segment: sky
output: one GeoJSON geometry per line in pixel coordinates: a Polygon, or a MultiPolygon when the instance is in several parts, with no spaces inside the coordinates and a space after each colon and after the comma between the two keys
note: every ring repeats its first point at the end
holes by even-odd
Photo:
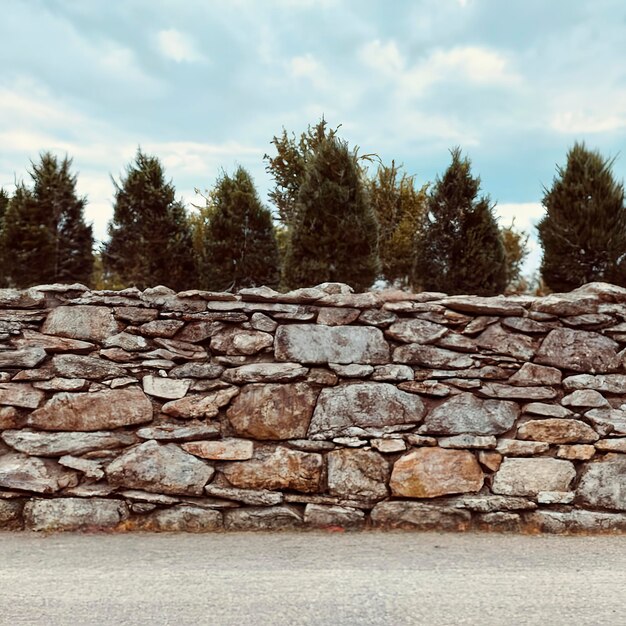
{"type": "Polygon", "coordinates": [[[188,208],[203,201],[193,190],[211,188],[222,170],[230,173],[240,164],[251,172],[264,202],[272,183],[262,156],[272,152],[271,139],[284,129],[299,134],[323,116],[350,145],[379,156],[384,163],[399,162],[419,185],[434,181],[449,165],[451,147],[460,146],[494,204],[502,226],[514,224],[530,233],[532,252],[525,268],[530,274],[541,261],[534,227],[543,213],[540,199],[575,140],[615,158],[614,172],[619,181],[625,177],[626,99],[626,2],[615,0],[0,0],[0,185],[11,192],[16,181],[28,179],[30,164],[43,150],[72,158],[79,193],[87,197],[86,217],[101,241],[113,210],[114,179],[118,181],[138,150],[158,156],[188,208]]]}

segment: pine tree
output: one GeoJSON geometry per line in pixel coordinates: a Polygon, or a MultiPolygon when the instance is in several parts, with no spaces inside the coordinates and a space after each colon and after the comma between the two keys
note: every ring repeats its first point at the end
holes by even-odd
{"type": "Polygon", "coordinates": [[[624,205],[624,186],[613,178],[612,169],[614,160],[604,158],[599,152],[587,149],[584,143],[577,143],[568,151],[566,168],[557,166],[557,174],[550,189],[545,189],[543,200],[546,214],[538,225],[539,237],[544,250],[541,272],[545,282],[553,291],[567,291],[592,281],[605,281],[626,287],[626,209],[624,205]]]}
{"type": "Polygon", "coordinates": [[[6,259],[3,242],[3,235],[4,217],[9,205],[10,197],[6,191],[2,188],[0,188],[0,288],[4,288],[8,286],[8,277],[6,271],[6,259]]]}
{"type": "Polygon", "coordinates": [[[114,214],[109,226],[109,239],[103,247],[102,256],[107,280],[144,288],[151,286],[162,285],[181,290],[197,286],[197,271],[187,213],[181,201],[175,200],[175,189],[172,182],[166,182],[164,171],[158,158],[144,154],[139,150],[133,163],[127,167],[126,174],[119,182],[113,181],[115,186],[114,214]]]}
{"type": "Polygon", "coordinates": [[[359,291],[369,288],[376,278],[380,267],[378,252],[378,225],[375,213],[370,204],[362,182],[356,153],[350,151],[346,143],[333,136],[321,142],[307,164],[303,181],[298,192],[296,207],[296,218],[291,226],[284,266],[284,279],[289,287],[305,287],[328,281],[346,282],[359,291]]]}
{"type": "Polygon", "coordinates": [[[507,293],[522,293],[529,288],[529,284],[528,279],[522,276],[522,266],[529,254],[528,243],[529,236],[527,232],[518,230],[515,226],[514,219],[510,226],[501,228],[501,236],[505,252],[506,265],[507,269],[507,293]]]}
{"type": "Polygon", "coordinates": [[[417,247],[414,281],[427,291],[442,291],[449,294],[467,293],[481,295],[495,295],[504,291],[507,280],[505,252],[499,230],[488,197],[478,195],[480,188],[480,178],[471,176],[471,163],[467,157],[462,158],[460,148],[451,150],[452,162],[442,177],[437,179],[428,199],[428,208],[422,224],[417,247]]]}
{"type": "Polygon", "coordinates": [[[264,286],[277,287],[280,278],[278,248],[270,211],[262,205],[250,174],[240,166],[233,175],[222,174],[208,198],[208,205],[196,227],[201,229],[202,235],[200,254],[201,263],[200,272],[205,288],[212,290],[237,290],[245,287],[264,286]]]}
{"type": "Polygon", "coordinates": [[[84,222],[85,199],[76,195],[76,177],[70,174],[71,160],[66,157],[61,161],[49,153],[43,153],[38,164],[33,164],[30,176],[34,182],[31,190],[22,183],[18,186],[5,213],[1,246],[4,250],[6,275],[10,285],[18,287],[27,287],[36,284],[56,282],[66,283],[77,282],[90,284],[93,266],[93,244],[92,227],[84,222]]]}

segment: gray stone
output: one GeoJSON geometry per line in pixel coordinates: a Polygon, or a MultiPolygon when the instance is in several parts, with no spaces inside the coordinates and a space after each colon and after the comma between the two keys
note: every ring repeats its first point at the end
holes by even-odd
{"type": "Polygon", "coordinates": [[[371,376],[371,380],[385,382],[393,382],[412,381],[414,377],[414,371],[410,366],[397,364],[391,364],[385,365],[376,366],[371,376]]]}
{"type": "Polygon", "coordinates": [[[492,486],[492,491],[497,494],[508,495],[526,496],[535,497],[539,492],[548,491],[569,491],[576,476],[574,465],[569,461],[555,459],[543,457],[533,458],[505,458],[499,470],[495,474],[492,486]]]}
{"type": "MultiPolygon", "coordinates": [[[[32,387],[46,391],[52,391],[56,392],[63,391],[71,392],[80,391],[85,391],[89,384],[86,379],[78,378],[60,378],[56,377],[47,381],[34,382],[32,387]]],[[[136,379],[129,379],[129,383],[135,383],[136,379]]]]}
{"type": "Polygon", "coordinates": [[[576,408],[597,408],[610,407],[609,402],[598,391],[592,390],[577,390],[572,393],[564,397],[561,401],[564,406],[568,406],[576,408]]]}
{"type": "Polygon", "coordinates": [[[536,299],[532,306],[532,311],[536,311],[546,313],[560,317],[581,315],[589,313],[595,313],[598,306],[598,300],[594,297],[584,297],[579,294],[571,293],[565,294],[553,294],[540,298],[536,299]]]}
{"type": "Polygon", "coordinates": [[[534,347],[533,340],[529,337],[507,331],[499,325],[495,324],[487,328],[476,340],[477,345],[481,348],[489,350],[498,354],[502,354],[526,361],[531,359],[534,355],[534,347]]]}
{"type": "Polygon", "coordinates": [[[466,335],[474,335],[479,333],[486,329],[487,327],[496,322],[501,318],[493,316],[478,316],[467,323],[465,327],[462,332],[466,335]]]}
{"type": "Polygon", "coordinates": [[[588,511],[574,509],[569,511],[554,511],[545,509],[526,515],[525,524],[529,531],[560,534],[583,533],[623,533],[626,529],[626,514],[588,511]]]}
{"type": "Polygon", "coordinates": [[[316,528],[339,528],[354,529],[361,528],[365,522],[365,513],[357,509],[334,505],[322,505],[310,503],[306,505],[304,513],[304,521],[305,525],[316,528]]]}
{"type": "Polygon", "coordinates": [[[250,319],[250,324],[253,329],[264,332],[273,333],[276,329],[278,325],[275,321],[266,315],[257,311],[256,313],[253,313],[250,319]]]}
{"type": "Polygon", "coordinates": [[[285,326],[281,326],[276,330],[275,353],[277,361],[293,361],[303,363],[338,363],[347,364],[354,363],[379,364],[389,362],[389,347],[385,340],[381,331],[377,328],[354,326],[341,326],[333,327],[321,325],[310,325],[292,324],[285,326]]]}
{"type": "Polygon", "coordinates": [[[78,485],[78,475],[73,471],[67,470],[54,461],[47,459],[41,459],[37,457],[31,457],[22,453],[8,453],[0,456],[0,487],[48,494],[56,492],[64,488],[78,485]]]}
{"type": "MultiPolygon", "coordinates": [[[[162,337],[171,338],[184,326],[184,322],[180,320],[175,320],[156,320],[145,323],[140,326],[139,331],[142,335],[150,337],[162,337]]],[[[124,346],[119,346],[125,349],[124,346]]]]}
{"type": "Polygon", "coordinates": [[[142,381],[144,392],[149,395],[160,398],[173,400],[183,398],[189,389],[191,383],[189,380],[179,379],[180,380],[149,375],[143,377],[142,381]]]}
{"type": "Polygon", "coordinates": [[[271,347],[274,342],[274,338],[271,334],[253,330],[248,330],[237,328],[226,328],[216,333],[212,336],[210,345],[212,351],[229,355],[252,355],[271,347]]]}
{"type": "Polygon", "coordinates": [[[109,482],[114,485],[128,488],[175,495],[202,495],[205,486],[214,474],[214,469],[194,456],[184,451],[175,444],[161,444],[151,440],[127,450],[107,466],[106,472],[109,482]]]}
{"type": "Polygon", "coordinates": [[[598,508],[626,510],[626,456],[619,454],[608,454],[603,458],[585,465],[577,491],[577,497],[583,505],[598,508]]]}
{"type": "Polygon", "coordinates": [[[474,366],[474,361],[470,356],[430,345],[414,344],[408,344],[396,348],[393,352],[393,361],[400,363],[419,365],[430,368],[451,368],[466,369],[474,366]]]}
{"type": "Polygon", "coordinates": [[[403,319],[392,324],[385,332],[386,335],[397,341],[408,343],[426,344],[433,343],[438,339],[442,337],[448,332],[448,327],[417,318],[412,319],[403,319]]]}
{"type": "Polygon", "coordinates": [[[549,448],[549,444],[545,442],[526,441],[522,441],[515,439],[508,439],[499,439],[497,443],[496,450],[499,453],[506,456],[531,456],[546,453],[549,448]]]}
{"type": "Polygon", "coordinates": [[[444,298],[441,302],[444,306],[457,311],[482,315],[513,316],[522,316],[525,311],[523,306],[501,296],[493,297],[472,296],[452,296],[444,298]]]}
{"type": "Polygon", "coordinates": [[[6,501],[0,500],[0,530],[17,530],[23,527],[22,514],[24,503],[19,500],[10,500],[6,501]]]}
{"type": "Polygon", "coordinates": [[[232,500],[248,505],[257,506],[271,506],[283,503],[284,498],[282,493],[268,490],[260,490],[242,489],[231,487],[223,487],[212,484],[205,486],[205,493],[210,496],[232,500]]]}
{"type": "Polygon", "coordinates": [[[371,440],[370,443],[373,449],[385,454],[391,454],[405,451],[407,447],[405,441],[401,439],[377,438],[371,440]]]}
{"type": "Polygon", "coordinates": [[[548,385],[561,385],[562,375],[561,371],[555,368],[526,362],[522,365],[521,369],[516,372],[509,378],[507,382],[512,385],[531,386],[548,385]]]}
{"type": "Polygon", "coordinates": [[[286,530],[291,530],[299,528],[303,525],[303,520],[301,515],[295,507],[284,505],[278,506],[264,507],[251,507],[229,510],[224,513],[224,525],[227,530],[242,531],[273,530],[271,531],[286,530]]]}
{"type": "Polygon", "coordinates": [[[198,457],[212,460],[227,461],[247,460],[252,458],[254,450],[254,442],[244,439],[240,439],[231,438],[217,441],[195,441],[181,444],[181,447],[186,451],[198,457]]]}
{"type": "Polygon", "coordinates": [[[42,329],[43,334],[53,335],[101,343],[118,332],[119,326],[113,316],[113,312],[109,307],[84,305],[76,306],[60,306],[52,310],[47,317],[42,329]]]}
{"type": "Polygon", "coordinates": [[[106,339],[103,344],[105,348],[117,347],[130,352],[140,352],[150,350],[150,344],[145,338],[140,335],[135,335],[125,332],[110,336],[106,339]]]}
{"type": "Polygon", "coordinates": [[[44,397],[44,393],[36,389],[27,384],[13,383],[0,383],[0,405],[6,405],[23,408],[34,409],[39,406],[44,397]]]}
{"type": "Polygon", "coordinates": [[[562,418],[545,418],[547,419],[533,420],[529,421],[521,425],[518,429],[517,435],[520,439],[540,441],[556,444],[577,443],[593,443],[599,438],[597,433],[587,424],[578,420],[562,418]]]}
{"type": "Polygon", "coordinates": [[[606,439],[602,439],[594,443],[596,449],[600,451],[607,452],[613,452],[626,453],[626,438],[622,438],[606,439]]]}
{"type": "Polygon", "coordinates": [[[220,378],[225,369],[222,365],[205,363],[185,363],[175,367],[169,372],[169,376],[173,378],[187,378],[210,379],[220,378]]]}
{"type": "Polygon", "coordinates": [[[24,511],[24,516],[27,528],[36,531],[62,531],[91,530],[114,528],[127,518],[129,514],[127,505],[121,500],[97,498],[86,499],[80,498],[57,498],[52,500],[42,499],[34,499],[25,504],[24,511]]]}
{"type": "Polygon", "coordinates": [[[436,438],[419,435],[419,434],[410,433],[405,435],[406,441],[412,446],[418,447],[427,446],[431,447],[436,446],[438,442],[436,438]]]}
{"type": "Polygon", "coordinates": [[[351,324],[352,322],[356,321],[360,314],[360,309],[337,307],[322,307],[318,314],[317,323],[329,326],[338,326],[351,324]]]}
{"type": "MultiPolygon", "coordinates": [[[[207,340],[214,334],[223,328],[223,325],[219,322],[205,320],[207,321],[193,321],[187,324],[176,336],[177,341],[192,343],[199,343],[207,340]]],[[[243,315],[243,321],[247,320],[247,316],[243,315]]],[[[237,316],[242,314],[233,314],[237,316]]],[[[228,315],[233,315],[232,313],[228,315]]]]}
{"type": "Polygon", "coordinates": [[[459,352],[467,352],[469,353],[478,351],[475,341],[467,336],[452,332],[437,340],[436,345],[443,348],[459,352]]]}
{"type": "Polygon", "coordinates": [[[482,385],[479,391],[480,395],[507,400],[535,400],[537,401],[554,399],[558,395],[556,390],[550,387],[529,387],[531,386],[521,387],[499,383],[489,382],[482,385]]]}
{"type": "Polygon", "coordinates": [[[526,334],[545,334],[554,328],[554,324],[536,321],[532,319],[523,317],[510,317],[502,319],[501,324],[505,327],[526,334]]]}
{"type": "Polygon", "coordinates": [[[351,497],[357,497],[372,500],[388,497],[388,492],[387,484],[390,476],[390,467],[388,462],[382,455],[373,451],[354,449],[345,449],[329,452],[327,456],[328,464],[328,483],[329,493],[334,496],[351,497]]]}
{"type": "Polygon", "coordinates": [[[519,414],[519,406],[513,402],[494,400],[483,400],[470,393],[462,393],[446,400],[427,415],[423,425],[420,429],[420,433],[448,435],[464,434],[485,435],[492,435],[504,433],[512,427],[519,414]]]}
{"type": "Polygon", "coordinates": [[[424,380],[426,381],[411,381],[403,382],[398,385],[398,388],[404,391],[441,398],[449,396],[451,392],[450,387],[436,381],[424,380]]]}
{"type": "Polygon", "coordinates": [[[333,388],[322,389],[311,422],[308,433],[310,438],[316,439],[371,434],[377,436],[387,429],[421,422],[424,412],[424,405],[419,397],[399,390],[391,384],[370,382],[341,385],[333,388]]]}
{"type": "Polygon", "coordinates": [[[585,412],[585,418],[589,420],[600,434],[604,435],[611,433],[618,435],[626,435],[626,411],[618,409],[593,409],[585,412]]]}
{"type": "Polygon", "coordinates": [[[222,513],[219,511],[191,505],[178,505],[165,509],[157,510],[143,517],[139,522],[139,529],[148,531],[165,532],[191,532],[196,533],[217,531],[223,529],[223,522],[222,513]]]}
{"type": "Polygon", "coordinates": [[[79,471],[87,477],[96,480],[101,480],[104,476],[103,463],[99,461],[68,455],[63,455],[58,461],[60,465],[79,471]]]}
{"type": "Polygon", "coordinates": [[[513,496],[493,495],[465,495],[456,496],[445,499],[443,505],[466,509],[480,513],[490,513],[504,511],[535,510],[538,505],[534,502],[525,498],[513,496]]]}
{"type": "Polygon", "coordinates": [[[180,503],[180,499],[175,497],[159,494],[152,493],[140,490],[122,490],[118,492],[118,494],[128,500],[135,502],[135,501],[157,505],[168,505],[180,503]]]}
{"type": "Polygon", "coordinates": [[[367,378],[374,370],[373,366],[364,364],[351,364],[345,365],[334,363],[328,363],[331,370],[341,377],[348,378],[367,378]]]}
{"type": "Polygon", "coordinates": [[[495,512],[491,513],[477,514],[477,525],[478,529],[483,530],[501,532],[520,532],[521,528],[521,518],[519,514],[507,512],[495,512]]]}
{"type": "Polygon", "coordinates": [[[289,382],[306,376],[310,370],[296,363],[254,363],[245,365],[225,371],[222,377],[225,381],[236,384],[277,382],[289,382]]]}
{"type": "Polygon", "coordinates": [[[364,324],[371,326],[381,327],[383,328],[388,326],[393,323],[398,319],[396,314],[390,311],[384,310],[369,309],[369,310],[362,311],[359,317],[359,321],[364,324]]]}
{"type": "Polygon", "coordinates": [[[71,354],[60,354],[53,357],[52,362],[54,370],[58,376],[72,378],[83,378],[93,380],[106,379],[125,376],[126,370],[103,359],[96,357],[71,354]]]}
{"type": "Polygon", "coordinates": [[[618,374],[597,375],[583,374],[568,377],[563,380],[563,387],[567,390],[579,390],[586,389],[615,394],[626,394],[626,375],[618,374]]]}
{"type": "Polygon", "coordinates": [[[45,306],[45,299],[44,294],[34,289],[23,290],[11,289],[0,289],[0,308],[37,308],[45,306]]]}
{"type": "Polygon", "coordinates": [[[453,436],[440,438],[438,442],[439,446],[443,448],[458,449],[492,449],[496,447],[497,443],[495,436],[478,436],[466,434],[461,434],[453,436]]]}
{"type": "Polygon", "coordinates": [[[31,368],[35,367],[46,358],[46,351],[40,347],[29,347],[16,350],[0,350],[0,369],[31,368]]]}
{"type": "Polygon", "coordinates": [[[378,503],[371,512],[372,523],[376,528],[397,529],[405,529],[425,531],[429,530],[444,531],[463,531],[469,528],[471,520],[471,512],[453,507],[443,507],[439,505],[407,501],[389,501],[378,503]]]}
{"type": "Polygon", "coordinates": [[[221,407],[228,405],[232,399],[239,393],[239,388],[232,386],[231,386],[201,395],[190,395],[180,399],[171,401],[164,404],[161,409],[163,413],[173,417],[185,419],[206,418],[211,418],[217,416],[221,407]]]}
{"type": "Polygon", "coordinates": [[[536,497],[539,504],[571,504],[574,500],[575,496],[575,492],[559,492],[545,491],[543,492],[539,492],[536,497]]]}
{"type": "Polygon", "coordinates": [[[191,422],[183,426],[169,423],[151,427],[140,428],[136,432],[137,436],[143,439],[152,439],[164,441],[187,441],[200,439],[204,439],[210,437],[218,437],[220,433],[220,427],[219,423],[195,422],[191,422]]]}
{"type": "Polygon", "coordinates": [[[561,418],[565,418],[573,416],[573,412],[559,405],[553,404],[548,404],[536,402],[532,402],[523,406],[522,412],[546,417],[561,418]]]}

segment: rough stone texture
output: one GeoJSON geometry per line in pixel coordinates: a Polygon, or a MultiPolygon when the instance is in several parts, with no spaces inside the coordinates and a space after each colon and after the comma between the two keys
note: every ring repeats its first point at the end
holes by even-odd
{"type": "Polygon", "coordinates": [[[35,367],[43,361],[46,357],[46,352],[43,348],[37,347],[28,347],[16,350],[0,350],[0,369],[23,368],[31,368],[35,367]]]}
{"type": "Polygon", "coordinates": [[[330,452],[327,457],[328,461],[328,481],[329,493],[336,496],[355,497],[371,500],[381,499],[389,494],[387,486],[390,474],[390,467],[388,461],[377,452],[357,449],[351,450],[345,449],[330,452]]]}
{"type": "Polygon", "coordinates": [[[562,398],[561,403],[566,406],[577,408],[595,408],[610,407],[609,402],[598,392],[594,390],[578,390],[562,398]]]}
{"type": "Polygon", "coordinates": [[[417,318],[398,321],[392,324],[384,333],[394,340],[406,343],[429,344],[444,336],[448,332],[448,328],[445,326],[417,318]]]}
{"type": "Polygon", "coordinates": [[[251,330],[242,330],[233,328],[229,328],[218,332],[211,337],[211,350],[217,352],[229,355],[252,355],[271,347],[274,342],[274,338],[271,334],[259,331],[251,330]]]}
{"type": "Polygon", "coordinates": [[[532,386],[545,385],[549,386],[561,384],[562,376],[561,371],[555,368],[527,362],[523,364],[521,368],[506,381],[510,384],[524,386],[532,386]]]}
{"type": "Polygon", "coordinates": [[[492,486],[493,492],[497,494],[535,497],[541,491],[569,491],[576,476],[574,466],[570,461],[547,458],[538,457],[534,458],[506,458],[494,478],[492,486]]]}
{"type": "Polygon", "coordinates": [[[626,375],[618,374],[597,375],[585,374],[581,374],[568,377],[563,380],[563,385],[566,390],[578,390],[587,389],[616,394],[626,394],[626,375]]]}
{"type": "Polygon", "coordinates": [[[497,444],[496,438],[493,436],[478,436],[464,434],[448,437],[439,438],[439,446],[443,448],[460,449],[488,449],[495,448],[497,444]]]}
{"type": "Polygon", "coordinates": [[[193,505],[180,505],[152,512],[144,517],[139,524],[140,529],[161,532],[190,532],[197,533],[221,530],[223,526],[222,512],[193,505]]]}
{"type": "Polygon", "coordinates": [[[0,456],[0,487],[46,494],[54,493],[66,487],[76,486],[78,482],[78,475],[73,471],[64,468],[54,461],[26,455],[22,453],[8,453],[0,456]]]}
{"type": "Polygon", "coordinates": [[[134,489],[139,489],[151,492],[179,495],[202,495],[205,486],[214,474],[214,469],[194,456],[184,451],[175,444],[160,444],[154,441],[148,441],[126,451],[106,467],[106,474],[110,483],[117,486],[134,489]]]}
{"type": "Polygon", "coordinates": [[[469,356],[434,346],[418,344],[408,344],[397,348],[393,351],[393,358],[394,362],[417,365],[432,368],[456,368],[460,369],[473,367],[474,360],[469,356]]]}
{"type": "Polygon", "coordinates": [[[219,441],[198,441],[187,443],[183,443],[181,446],[184,450],[198,457],[207,459],[225,461],[247,460],[252,458],[254,450],[254,446],[253,442],[245,439],[224,439],[219,441]]]}
{"type": "Polygon", "coordinates": [[[595,454],[595,448],[593,445],[583,444],[576,444],[574,445],[561,445],[558,447],[556,457],[562,459],[585,461],[591,459],[595,454]]]}
{"type": "Polygon", "coordinates": [[[294,384],[252,384],[244,387],[228,409],[227,414],[230,424],[237,435],[264,440],[296,439],[306,437],[318,392],[307,383],[296,383],[294,384]]]}
{"type": "Polygon", "coordinates": [[[585,416],[594,426],[598,433],[604,436],[610,433],[616,435],[626,435],[626,411],[618,409],[593,409],[586,412],[585,416]]]}
{"type": "Polygon", "coordinates": [[[501,464],[502,460],[502,454],[496,451],[488,450],[480,450],[478,453],[478,460],[481,465],[489,471],[494,472],[498,470],[501,464]]]}
{"type": "Polygon", "coordinates": [[[95,357],[81,355],[67,354],[62,354],[54,357],[52,363],[55,371],[58,376],[72,378],[82,378],[99,380],[124,376],[126,372],[122,367],[113,364],[106,360],[95,357]]]}
{"type": "Polygon", "coordinates": [[[529,456],[541,454],[547,452],[549,448],[549,444],[545,442],[526,441],[522,441],[515,439],[510,439],[504,438],[497,441],[496,451],[502,455],[511,456],[529,456]]]}
{"type": "Polygon", "coordinates": [[[439,448],[421,448],[412,451],[400,458],[394,465],[390,481],[390,488],[394,496],[418,498],[431,498],[448,494],[480,491],[485,477],[474,455],[468,451],[447,450],[439,448]]]}
{"type": "Polygon", "coordinates": [[[626,438],[616,438],[612,439],[602,439],[596,442],[595,443],[595,448],[600,451],[613,452],[617,452],[626,453],[626,438]]]}
{"type": "Polygon", "coordinates": [[[377,439],[371,439],[370,443],[373,448],[384,454],[392,454],[405,451],[407,446],[403,439],[398,439],[381,438],[377,439]]]}
{"type": "Polygon", "coordinates": [[[370,365],[356,364],[345,365],[333,363],[329,363],[329,368],[339,376],[345,378],[367,378],[372,373],[374,368],[370,365]]]}
{"type": "Polygon", "coordinates": [[[243,509],[236,509],[225,511],[224,516],[224,525],[227,530],[239,531],[260,530],[270,530],[274,531],[283,530],[292,530],[300,528],[303,524],[303,518],[296,508],[288,505],[280,505],[282,506],[262,507],[251,507],[243,509]]]}
{"type": "Polygon", "coordinates": [[[531,402],[523,407],[523,412],[526,413],[548,417],[561,418],[566,418],[572,416],[572,411],[558,405],[548,404],[536,402],[531,402]]]}
{"type": "Polygon", "coordinates": [[[143,377],[142,381],[144,390],[147,394],[158,398],[169,399],[179,399],[185,396],[191,384],[189,380],[179,380],[149,375],[143,377]]]}
{"type": "Polygon", "coordinates": [[[619,346],[616,342],[596,332],[559,328],[551,331],[542,343],[536,355],[536,361],[541,364],[550,365],[561,369],[581,372],[598,373],[613,372],[619,368],[621,361],[617,353],[619,346]]]}
{"type": "Polygon", "coordinates": [[[461,495],[448,498],[443,501],[446,506],[452,506],[456,508],[462,508],[481,513],[489,513],[503,511],[535,510],[538,507],[536,503],[525,498],[513,496],[491,495],[461,495]]]}
{"type": "Polygon", "coordinates": [[[52,310],[47,317],[42,328],[44,334],[53,335],[89,341],[104,342],[108,337],[117,333],[119,329],[118,323],[114,318],[112,310],[107,307],[99,306],[80,305],[76,306],[60,306],[52,310]]]}
{"type": "Polygon", "coordinates": [[[292,324],[278,327],[275,340],[275,356],[278,361],[293,361],[303,363],[323,364],[332,362],[345,364],[354,363],[379,364],[387,362],[389,358],[389,347],[380,330],[376,328],[355,326],[341,326],[333,327],[321,325],[308,325],[292,324]]]}
{"type": "Polygon", "coordinates": [[[355,321],[356,321],[360,314],[360,310],[353,308],[345,308],[338,307],[334,308],[324,308],[320,310],[317,319],[317,323],[329,326],[337,326],[350,324],[355,321]]]}
{"type": "Polygon", "coordinates": [[[374,527],[389,529],[401,529],[425,531],[431,530],[442,531],[462,531],[468,529],[471,521],[471,512],[462,509],[418,502],[404,501],[379,502],[371,512],[371,519],[374,527]]]}
{"type": "Polygon", "coordinates": [[[162,412],[173,417],[185,419],[204,418],[209,418],[217,416],[220,408],[229,404],[232,399],[239,393],[239,389],[232,386],[202,395],[192,395],[165,403],[162,407],[162,412]]]}
{"type": "Polygon", "coordinates": [[[577,497],[582,504],[595,508],[626,510],[626,456],[619,454],[608,454],[602,459],[587,464],[584,468],[577,491],[577,497]]]}
{"type": "Polygon", "coordinates": [[[361,528],[365,522],[365,513],[357,509],[334,505],[322,505],[310,503],[306,505],[304,513],[304,521],[305,525],[316,528],[339,528],[354,529],[361,528]]]}
{"type": "Polygon", "coordinates": [[[23,527],[22,514],[24,505],[22,501],[16,500],[10,500],[6,501],[0,500],[0,530],[19,530],[23,527]]]}
{"type": "Polygon", "coordinates": [[[136,431],[137,436],[143,439],[151,439],[167,441],[186,441],[200,439],[205,439],[211,437],[218,437],[220,434],[220,427],[219,423],[208,423],[197,421],[193,421],[183,425],[167,423],[154,426],[141,428],[136,431]]]}
{"type": "Polygon", "coordinates": [[[32,412],[27,419],[27,425],[43,430],[60,431],[95,431],[145,423],[152,420],[152,404],[139,388],[125,388],[116,390],[108,390],[86,393],[59,393],[54,396],[42,407],[32,412]]]}
{"type": "Polygon", "coordinates": [[[536,511],[525,516],[525,524],[528,529],[545,533],[567,534],[582,533],[622,533],[626,531],[626,514],[588,511],[574,509],[567,511],[556,511],[548,510],[536,511]]]}
{"type": "Polygon", "coordinates": [[[27,502],[24,508],[24,516],[27,528],[36,531],[62,531],[91,530],[114,528],[129,516],[128,507],[123,501],[114,499],[92,498],[88,499],[78,498],[59,498],[54,500],[35,499],[27,502]]]}
{"type": "Polygon", "coordinates": [[[0,405],[6,405],[30,409],[34,409],[39,406],[44,397],[44,393],[26,384],[14,383],[0,383],[0,405]]]}
{"type": "Polygon", "coordinates": [[[232,486],[246,489],[290,489],[307,493],[313,493],[320,490],[322,478],[323,458],[320,454],[303,452],[280,446],[274,448],[256,449],[253,460],[229,463],[223,467],[223,474],[232,486]]]}
{"type": "Polygon", "coordinates": [[[308,369],[296,363],[255,363],[227,370],[222,377],[225,381],[235,384],[281,382],[289,382],[306,376],[309,371],[308,369]]]}
{"type": "Polygon", "coordinates": [[[537,400],[535,401],[555,399],[558,394],[556,390],[550,387],[543,387],[517,386],[499,383],[486,383],[479,389],[479,394],[495,398],[513,400],[537,400]]]}
{"type": "Polygon", "coordinates": [[[510,332],[496,324],[490,326],[484,331],[480,335],[476,340],[477,345],[481,348],[489,350],[496,353],[513,357],[525,361],[531,360],[534,355],[534,342],[530,337],[510,332]]]}
{"type": "Polygon", "coordinates": [[[451,296],[443,299],[441,303],[448,308],[467,313],[476,313],[482,315],[513,316],[522,316],[525,312],[523,307],[517,303],[513,302],[502,297],[498,297],[492,298],[476,296],[451,296]]]}
{"type": "Polygon", "coordinates": [[[513,402],[494,400],[483,400],[470,393],[462,393],[445,401],[429,413],[426,417],[420,431],[429,434],[454,435],[458,434],[491,435],[504,433],[512,427],[519,414],[519,406],[513,402]]]}
{"type": "Polygon", "coordinates": [[[258,506],[273,506],[282,503],[284,498],[282,493],[268,490],[260,490],[242,489],[231,487],[223,487],[212,484],[205,486],[205,493],[210,496],[237,501],[247,505],[258,506]]]}
{"type": "Polygon", "coordinates": [[[597,433],[588,425],[577,420],[569,419],[548,418],[540,420],[532,420],[521,425],[518,429],[517,435],[520,439],[546,442],[556,444],[577,443],[593,443],[599,438],[597,433]]]}
{"type": "Polygon", "coordinates": [[[392,385],[384,383],[355,383],[322,390],[312,417],[308,433],[311,438],[317,439],[368,434],[376,434],[384,429],[406,424],[416,424],[421,422],[424,412],[424,405],[419,397],[399,390],[392,385]]]}
{"type": "Polygon", "coordinates": [[[414,377],[414,371],[410,366],[397,364],[386,365],[376,366],[370,378],[375,381],[388,382],[412,381],[414,377]]]}

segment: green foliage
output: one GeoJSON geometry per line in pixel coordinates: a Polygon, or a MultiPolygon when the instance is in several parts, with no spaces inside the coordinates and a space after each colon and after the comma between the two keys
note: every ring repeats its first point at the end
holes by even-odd
{"type": "Polygon", "coordinates": [[[10,285],[21,288],[43,283],[60,282],[64,283],[79,282],[90,285],[93,266],[93,243],[92,228],[84,222],[85,199],[76,195],[76,177],[70,174],[71,160],[66,157],[61,161],[49,153],[43,153],[38,164],[33,164],[30,174],[34,185],[31,190],[23,184],[19,184],[5,212],[0,245],[3,251],[5,274],[10,285]]]}
{"type": "Polygon", "coordinates": [[[3,238],[2,234],[4,222],[4,217],[9,205],[10,197],[6,191],[2,188],[0,188],[0,288],[8,287],[8,277],[6,274],[6,264],[5,253],[3,245],[3,238]]]}
{"type": "Polygon", "coordinates": [[[521,272],[523,264],[529,253],[528,244],[529,233],[515,229],[514,220],[510,226],[501,229],[501,236],[504,247],[507,271],[507,293],[521,293],[527,290],[529,286],[527,280],[522,277],[521,272]]]}
{"type": "Polygon", "coordinates": [[[382,276],[388,282],[397,284],[402,287],[408,287],[414,262],[416,236],[426,209],[427,185],[418,190],[415,187],[414,177],[404,173],[400,176],[400,169],[392,162],[391,166],[380,165],[375,176],[366,183],[370,201],[376,213],[379,226],[379,248],[382,276]]]}
{"type": "Polygon", "coordinates": [[[114,216],[109,225],[109,239],[103,247],[102,255],[106,279],[116,283],[144,288],[161,284],[177,290],[182,290],[197,286],[197,271],[188,217],[182,202],[175,199],[175,188],[171,182],[166,182],[164,171],[158,158],[147,155],[138,150],[135,161],[127,167],[126,174],[115,186],[114,216]]]}
{"type": "Polygon", "coordinates": [[[500,234],[488,197],[478,195],[480,188],[480,178],[471,176],[471,163],[467,157],[462,158],[460,148],[451,150],[452,161],[442,178],[438,178],[428,199],[428,209],[424,218],[417,247],[414,281],[426,290],[441,291],[450,294],[468,293],[482,295],[494,295],[503,292],[507,283],[505,253],[500,234]]]}
{"type": "Polygon", "coordinates": [[[378,254],[378,226],[375,213],[370,204],[362,182],[356,152],[351,152],[346,143],[334,137],[323,139],[306,164],[303,180],[299,188],[294,219],[291,225],[284,265],[284,280],[289,287],[305,287],[328,281],[346,282],[359,291],[369,288],[377,277],[380,266],[378,254]]]}
{"type": "Polygon", "coordinates": [[[584,143],[576,143],[568,153],[566,168],[557,166],[557,174],[550,189],[546,189],[542,202],[547,212],[538,226],[539,236],[544,252],[541,270],[543,278],[548,287],[554,291],[567,291],[592,281],[605,281],[626,287],[626,264],[624,257],[626,250],[626,214],[623,183],[617,183],[612,174],[613,160],[604,158],[599,152],[587,149],[584,143]]]}
{"type": "Polygon", "coordinates": [[[212,290],[232,290],[263,285],[277,287],[279,280],[279,254],[270,211],[262,205],[250,174],[240,166],[232,177],[224,173],[218,180],[214,189],[207,198],[207,205],[194,220],[194,241],[199,254],[201,276],[205,288],[212,290]]]}

